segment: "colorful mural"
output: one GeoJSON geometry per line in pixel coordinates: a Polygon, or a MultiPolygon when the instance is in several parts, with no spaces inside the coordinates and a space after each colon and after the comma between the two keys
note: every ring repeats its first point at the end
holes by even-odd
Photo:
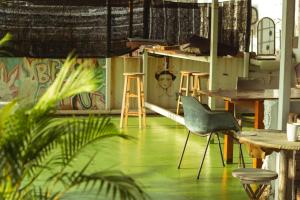
{"type": "MultiPolygon", "coordinates": [[[[64,61],[63,59],[47,59],[25,58],[0,58],[0,101],[9,101],[17,97],[24,98],[28,98],[29,100],[36,101],[44,92],[54,80],[64,61]]],[[[59,105],[59,109],[66,110],[97,110],[105,108],[105,84],[95,93],[86,93],[74,96],[68,99],[64,99],[59,105]]],[[[86,59],[87,62],[91,62],[91,65],[95,65],[99,71],[99,73],[103,73],[105,78],[105,59],[86,59]]],[[[83,62],[83,59],[78,59],[77,63],[83,62]]]]}

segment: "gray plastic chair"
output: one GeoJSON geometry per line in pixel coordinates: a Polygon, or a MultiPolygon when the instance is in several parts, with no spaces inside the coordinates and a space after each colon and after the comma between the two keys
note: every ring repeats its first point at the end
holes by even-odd
{"type": "MultiPolygon", "coordinates": [[[[210,110],[208,106],[201,104],[195,97],[187,96],[182,97],[185,125],[188,129],[188,133],[178,166],[178,170],[180,168],[190,134],[191,133],[201,136],[209,136],[207,142],[204,154],[202,159],[200,165],[198,172],[197,179],[199,179],[201,171],[207,151],[211,139],[213,134],[216,134],[218,140],[221,157],[223,166],[225,166],[222,151],[218,132],[230,131],[234,131],[239,132],[240,128],[238,123],[230,112],[214,112],[210,110]]],[[[241,153],[241,146],[240,151],[241,153]]]]}

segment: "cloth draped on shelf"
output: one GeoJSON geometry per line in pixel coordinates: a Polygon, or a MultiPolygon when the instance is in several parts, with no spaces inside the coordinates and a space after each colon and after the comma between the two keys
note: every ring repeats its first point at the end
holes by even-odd
{"type": "MultiPolygon", "coordinates": [[[[16,56],[58,58],[62,58],[67,56],[70,52],[75,50],[76,54],[80,57],[110,57],[127,53],[132,50],[126,46],[127,38],[140,38],[154,40],[163,40],[170,44],[182,44],[187,42],[191,36],[195,34],[202,37],[209,38],[210,34],[211,14],[210,4],[190,3],[183,3],[160,0],[108,0],[104,1],[98,0],[8,0],[0,2],[0,37],[9,32],[14,36],[10,47],[5,47],[16,56]]],[[[219,8],[219,42],[234,47],[238,47],[242,51],[248,51],[250,31],[251,0],[235,0],[220,3],[219,8]]]]}

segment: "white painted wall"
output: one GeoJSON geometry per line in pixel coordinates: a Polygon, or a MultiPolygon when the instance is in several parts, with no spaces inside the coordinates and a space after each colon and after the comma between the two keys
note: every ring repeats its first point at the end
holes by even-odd
{"type": "MultiPolygon", "coordinates": [[[[209,72],[209,63],[200,62],[176,58],[170,58],[169,69],[176,77],[169,88],[166,90],[162,89],[158,81],[155,76],[156,73],[162,71],[164,68],[164,59],[150,56],[148,58],[148,69],[145,75],[147,78],[147,101],[158,106],[171,110],[176,108],[176,103],[180,82],[180,71],[184,70],[204,72],[209,72]]],[[[135,72],[139,71],[139,64],[136,57],[130,58],[126,58],[126,64],[124,64],[124,57],[114,57],[111,61],[111,92],[110,90],[111,98],[111,110],[120,110],[122,101],[123,85],[123,72],[135,72]]],[[[216,81],[219,89],[235,89],[237,77],[243,76],[243,57],[236,57],[232,58],[228,57],[219,58],[216,67],[217,68],[216,81]]],[[[217,103],[217,107],[220,108],[224,107],[224,102],[222,99],[218,99],[217,103]]],[[[205,81],[202,82],[204,90],[207,86],[205,81]]],[[[203,102],[207,103],[207,98],[205,97],[203,102]]]]}

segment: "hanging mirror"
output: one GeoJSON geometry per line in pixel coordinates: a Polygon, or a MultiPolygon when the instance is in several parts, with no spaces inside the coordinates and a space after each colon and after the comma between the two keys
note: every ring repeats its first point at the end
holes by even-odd
{"type": "Polygon", "coordinates": [[[257,29],[257,54],[260,55],[275,55],[275,25],[274,21],[270,18],[268,17],[264,17],[258,22],[257,29]]]}

